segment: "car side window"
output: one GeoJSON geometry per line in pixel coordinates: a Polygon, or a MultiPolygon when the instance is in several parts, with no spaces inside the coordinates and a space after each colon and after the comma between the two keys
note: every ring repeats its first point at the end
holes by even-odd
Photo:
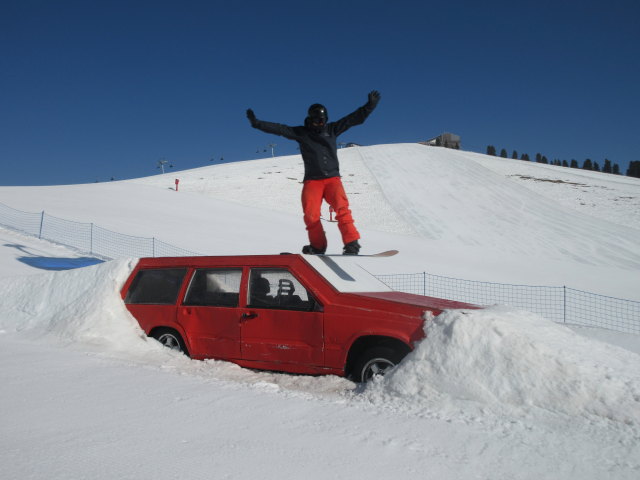
{"type": "Polygon", "coordinates": [[[298,280],[287,269],[270,269],[256,268],[251,270],[249,283],[248,298],[248,306],[255,308],[267,308],[289,310],[311,311],[315,309],[316,303],[312,296],[298,280]]]}
{"type": "Polygon", "coordinates": [[[187,270],[186,268],[170,268],[164,269],[160,268],[158,269],[144,269],[139,271],[130,286],[125,299],[125,303],[130,304],[157,304],[166,305],[175,304],[184,278],[187,270]]]}
{"type": "Polygon", "coordinates": [[[242,269],[197,269],[194,273],[184,300],[184,305],[199,306],[238,307],[239,293],[242,274],[242,269]]]}

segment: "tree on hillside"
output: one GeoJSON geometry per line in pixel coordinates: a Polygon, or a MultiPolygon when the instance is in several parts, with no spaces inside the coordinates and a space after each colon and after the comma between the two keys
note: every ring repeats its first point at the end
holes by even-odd
{"type": "Polygon", "coordinates": [[[598,171],[598,172],[600,171],[600,167],[597,161],[593,163],[593,169],[594,171],[598,171]]]}
{"type": "Polygon", "coordinates": [[[566,160],[562,160],[562,165],[563,167],[567,167],[569,166],[566,160]]]}
{"type": "Polygon", "coordinates": [[[616,162],[613,166],[612,173],[618,175],[620,174],[620,168],[618,164],[616,162]]]}
{"type": "Polygon", "coordinates": [[[506,149],[502,148],[501,151],[500,156],[503,158],[508,158],[508,155],[506,149]]]}
{"type": "Polygon", "coordinates": [[[530,161],[529,155],[527,153],[523,153],[521,157],[521,160],[528,161],[530,161]]]}
{"type": "Polygon", "coordinates": [[[577,160],[573,159],[572,159],[570,164],[570,168],[579,168],[579,166],[577,160]]]}
{"type": "Polygon", "coordinates": [[[537,153],[535,158],[536,163],[541,163],[542,155],[539,153],[537,153]]]}
{"type": "Polygon", "coordinates": [[[587,157],[583,163],[582,169],[587,170],[593,170],[593,165],[591,159],[588,159],[587,157]]]}
{"type": "Polygon", "coordinates": [[[604,165],[602,171],[605,173],[611,173],[612,171],[611,161],[607,159],[605,159],[604,165]]]}
{"type": "Polygon", "coordinates": [[[631,161],[627,170],[626,175],[631,177],[640,178],[640,161],[631,161]]]}
{"type": "Polygon", "coordinates": [[[496,156],[496,150],[495,146],[491,145],[490,145],[488,146],[487,147],[487,153],[485,154],[489,155],[496,156]]]}
{"type": "Polygon", "coordinates": [[[518,159],[518,154],[516,150],[513,150],[512,157],[510,158],[514,159],[518,159]]]}
{"type": "Polygon", "coordinates": [[[547,164],[549,163],[547,157],[543,155],[541,159],[540,163],[547,164]]]}

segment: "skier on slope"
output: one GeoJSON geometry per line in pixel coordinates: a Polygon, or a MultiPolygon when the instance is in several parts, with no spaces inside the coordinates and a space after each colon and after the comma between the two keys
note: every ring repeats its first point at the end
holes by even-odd
{"type": "Polygon", "coordinates": [[[363,123],[375,108],[380,99],[380,92],[373,90],[368,95],[368,102],[352,113],[335,122],[328,123],[327,109],[322,104],[314,104],[310,106],[303,126],[293,127],[281,124],[262,121],[257,119],[252,109],[248,109],[246,113],[252,126],[267,133],[279,135],[298,142],[305,169],[302,193],[302,204],[305,223],[310,243],[302,248],[303,253],[312,254],[324,254],[327,247],[327,240],[320,219],[323,198],[334,209],[344,245],[343,255],[357,255],[360,249],[358,240],[360,236],[354,224],[349,205],[340,177],[337,149],[337,137],[350,128],[363,123]]]}

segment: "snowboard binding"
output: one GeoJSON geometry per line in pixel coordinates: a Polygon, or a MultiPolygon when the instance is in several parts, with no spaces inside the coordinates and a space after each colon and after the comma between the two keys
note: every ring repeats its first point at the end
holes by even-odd
{"type": "Polygon", "coordinates": [[[314,247],[311,245],[305,245],[302,249],[302,253],[304,254],[321,255],[325,253],[327,249],[318,249],[314,247]]]}

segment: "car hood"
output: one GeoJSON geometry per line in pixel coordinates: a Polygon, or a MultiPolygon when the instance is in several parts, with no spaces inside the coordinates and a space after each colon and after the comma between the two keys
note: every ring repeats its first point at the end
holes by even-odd
{"type": "Polygon", "coordinates": [[[472,304],[450,300],[443,299],[395,291],[389,292],[366,292],[350,293],[349,295],[364,297],[418,307],[423,308],[442,310],[449,309],[477,309],[482,307],[472,304]]]}

